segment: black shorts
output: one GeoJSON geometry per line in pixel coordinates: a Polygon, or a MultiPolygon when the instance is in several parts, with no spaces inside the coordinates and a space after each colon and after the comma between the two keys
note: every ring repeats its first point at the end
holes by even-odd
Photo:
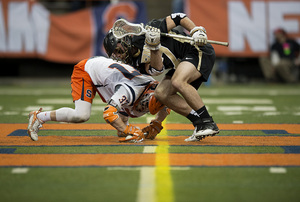
{"type": "MultiPolygon", "coordinates": [[[[181,61],[186,61],[192,63],[195,67],[201,74],[202,76],[196,80],[190,83],[195,89],[198,89],[202,83],[207,81],[214,65],[215,59],[215,53],[213,47],[209,44],[205,45],[207,46],[200,47],[200,52],[194,47],[188,52],[186,53],[184,57],[181,61]],[[200,65],[199,63],[200,59],[201,61],[200,65]]],[[[168,76],[172,77],[175,71],[175,69],[171,69],[165,74],[168,76]]]]}

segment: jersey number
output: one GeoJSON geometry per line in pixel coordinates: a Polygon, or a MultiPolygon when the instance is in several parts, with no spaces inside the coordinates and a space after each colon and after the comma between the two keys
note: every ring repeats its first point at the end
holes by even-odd
{"type": "Polygon", "coordinates": [[[120,71],[124,76],[125,77],[130,80],[137,76],[139,76],[143,75],[139,72],[135,70],[134,70],[131,72],[130,72],[125,68],[121,65],[116,63],[113,64],[108,67],[112,69],[116,69],[120,71]]]}

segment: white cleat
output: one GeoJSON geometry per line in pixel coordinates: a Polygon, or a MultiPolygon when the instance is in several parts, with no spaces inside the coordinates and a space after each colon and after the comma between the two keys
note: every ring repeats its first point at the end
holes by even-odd
{"type": "Polygon", "coordinates": [[[196,126],[196,129],[199,131],[196,131],[195,135],[196,137],[200,137],[202,139],[203,137],[203,139],[208,136],[214,136],[219,133],[219,129],[215,123],[216,122],[209,122],[196,126]]]}
{"type": "Polygon", "coordinates": [[[196,135],[196,127],[192,135],[184,140],[187,142],[192,142],[199,141],[202,139],[199,137],[194,136],[196,135]]]}
{"type": "Polygon", "coordinates": [[[27,131],[30,137],[33,141],[37,141],[38,139],[38,132],[44,122],[37,118],[37,114],[39,114],[42,110],[42,108],[41,108],[37,111],[33,111],[29,113],[29,118],[28,131],[27,131]]]}
{"type": "Polygon", "coordinates": [[[199,138],[194,135],[190,136],[190,137],[185,139],[186,142],[191,142],[200,141],[200,138],[199,138]]]}
{"type": "Polygon", "coordinates": [[[190,142],[195,141],[199,141],[205,138],[206,137],[210,136],[214,136],[219,133],[219,129],[215,123],[212,119],[213,118],[206,118],[198,121],[201,123],[198,123],[195,127],[195,129],[193,133],[189,138],[185,139],[185,141],[190,142]]]}

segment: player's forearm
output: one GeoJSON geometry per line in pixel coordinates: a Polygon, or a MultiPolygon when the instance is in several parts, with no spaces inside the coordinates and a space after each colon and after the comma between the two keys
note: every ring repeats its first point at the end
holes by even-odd
{"type": "Polygon", "coordinates": [[[114,121],[115,122],[110,123],[113,127],[119,131],[123,132],[126,128],[126,126],[122,120],[120,119],[122,118],[119,118],[114,121]]]}
{"type": "Polygon", "coordinates": [[[167,116],[168,114],[169,116],[169,112],[165,109],[167,108],[165,108],[161,110],[156,114],[156,120],[161,121],[159,122],[163,122],[167,116]]]}
{"type": "Polygon", "coordinates": [[[151,51],[150,60],[151,60],[150,63],[145,64],[145,69],[148,74],[152,76],[157,76],[164,72],[164,67],[162,59],[162,53],[158,50],[154,50],[156,51],[151,51]]]}
{"type": "Polygon", "coordinates": [[[186,17],[184,18],[180,21],[180,25],[186,29],[187,31],[191,31],[195,26],[196,28],[196,26],[192,20],[190,18],[186,17]]]}
{"type": "Polygon", "coordinates": [[[151,67],[152,67],[159,71],[163,70],[163,67],[162,54],[160,50],[153,50],[155,51],[151,51],[150,62],[151,67]]]}
{"type": "MultiPolygon", "coordinates": [[[[185,17],[180,20],[180,25],[188,31],[192,30],[196,25],[195,24],[190,18],[186,17],[185,17]]],[[[171,16],[167,16],[169,17],[166,17],[166,22],[168,31],[169,31],[174,28],[176,27],[176,25],[172,19],[171,16]]]]}

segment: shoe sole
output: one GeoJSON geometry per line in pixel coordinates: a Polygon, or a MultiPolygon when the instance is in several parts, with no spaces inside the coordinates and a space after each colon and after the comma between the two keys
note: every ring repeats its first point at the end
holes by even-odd
{"type": "Polygon", "coordinates": [[[190,140],[188,138],[183,141],[188,142],[195,142],[200,141],[200,139],[190,140]]]}
{"type": "Polygon", "coordinates": [[[31,140],[36,141],[38,140],[38,136],[36,139],[32,137],[34,136],[31,135],[31,131],[28,130],[27,132],[29,136],[31,139],[31,140]]]}
{"type": "Polygon", "coordinates": [[[35,114],[37,112],[31,112],[29,115],[29,121],[31,119],[30,123],[29,123],[27,132],[29,136],[33,141],[37,141],[37,139],[35,138],[33,138],[32,134],[31,129],[36,119],[35,114]]]}
{"type": "Polygon", "coordinates": [[[195,135],[196,137],[200,137],[204,138],[208,136],[214,136],[219,133],[219,130],[217,131],[209,129],[208,130],[200,131],[198,131],[195,135]]]}

